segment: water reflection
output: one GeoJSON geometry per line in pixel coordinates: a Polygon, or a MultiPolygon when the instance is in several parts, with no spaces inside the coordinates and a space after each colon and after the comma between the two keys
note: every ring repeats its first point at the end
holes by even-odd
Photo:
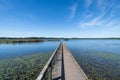
{"type": "Polygon", "coordinates": [[[39,42],[35,43],[29,43],[15,44],[0,44],[0,58],[4,58],[9,57],[22,55],[34,53],[45,52],[52,51],[53,52],[58,45],[59,42],[39,42]]]}

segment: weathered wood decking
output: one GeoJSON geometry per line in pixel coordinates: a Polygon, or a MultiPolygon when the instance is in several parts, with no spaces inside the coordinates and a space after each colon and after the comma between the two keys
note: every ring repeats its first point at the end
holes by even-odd
{"type": "Polygon", "coordinates": [[[52,79],[55,80],[88,80],[85,74],[82,69],[81,69],[79,65],[74,58],[71,53],[63,43],[62,43],[59,49],[58,50],[57,55],[57,59],[54,67],[52,71],[52,79]]]}
{"type": "Polygon", "coordinates": [[[74,58],[71,53],[67,48],[65,45],[66,44],[61,43],[60,44],[56,50],[54,52],[46,64],[41,72],[38,76],[36,80],[88,80],[87,76],[85,74],[79,65],[74,58]],[[46,72],[48,75],[47,74],[48,78],[46,78],[46,72]]]}

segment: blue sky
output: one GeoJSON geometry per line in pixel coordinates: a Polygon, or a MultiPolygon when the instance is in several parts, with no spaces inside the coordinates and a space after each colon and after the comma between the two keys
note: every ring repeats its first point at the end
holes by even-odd
{"type": "Polygon", "coordinates": [[[0,37],[81,37],[120,37],[120,0],[0,0],[0,37]]]}

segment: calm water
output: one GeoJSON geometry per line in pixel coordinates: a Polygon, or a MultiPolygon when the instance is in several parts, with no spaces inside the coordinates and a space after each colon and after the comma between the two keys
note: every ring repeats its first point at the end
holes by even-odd
{"type": "Polygon", "coordinates": [[[71,41],[65,42],[69,49],[72,53],[76,59],[77,61],[80,65],[89,78],[91,80],[120,80],[120,40],[75,40],[77,41],[72,40],[71,41]]]}
{"type": "Polygon", "coordinates": [[[73,49],[83,51],[95,51],[106,52],[116,54],[120,54],[120,40],[73,40],[69,41],[65,42],[65,43],[67,46],[68,47],[71,49],[73,49]]]}
{"type": "Polygon", "coordinates": [[[0,44],[0,59],[3,58],[11,57],[16,56],[22,56],[23,55],[37,53],[42,53],[40,52],[44,53],[42,52],[46,53],[49,52],[53,52],[57,46],[58,46],[59,42],[38,42],[36,43],[29,43],[15,44],[0,44]]]}
{"type": "MultiPolygon", "coordinates": [[[[75,58],[82,68],[87,75],[87,76],[93,80],[120,80],[120,40],[70,40],[68,41],[64,41],[64,42],[72,53],[75,58]]],[[[49,52],[49,51],[53,52],[57,46],[58,46],[59,42],[42,42],[38,43],[33,43],[15,44],[0,44],[0,57],[1,59],[4,58],[16,56],[28,54],[42,52],[49,52]]]]}

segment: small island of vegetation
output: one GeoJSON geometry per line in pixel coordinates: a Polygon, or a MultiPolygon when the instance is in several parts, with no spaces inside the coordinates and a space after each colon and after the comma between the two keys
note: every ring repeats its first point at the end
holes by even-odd
{"type": "Polygon", "coordinates": [[[4,37],[0,38],[0,43],[19,43],[32,42],[44,42],[44,40],[40,38],[28,37],[30,38],[2,38],[4,37]]]}

